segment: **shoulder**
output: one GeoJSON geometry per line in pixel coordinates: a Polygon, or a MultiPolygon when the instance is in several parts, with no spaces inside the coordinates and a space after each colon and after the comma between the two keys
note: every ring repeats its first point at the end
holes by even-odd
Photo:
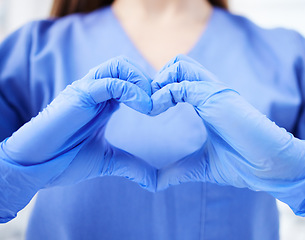
{"type": "Polygon", "coordinates": [[[34,48],[40,48],[52,43],[61,45],[77,39],[82,37],[86,34],[90,34],[90,31],[97,27],[97,23],[101,23],[100,27],[107,21],[109,21],[109,9],[108,7],[102,8],[87,14],[78,13],[59,18],[54,18],[43,20],[34,21],[27,24],[19,30],[26,32],[28,36],[31,40],[34,48]]]}
{"type": "Polygon", "coordinates": [[[288,58],[301,56],[305,51],[305,42],[304,38],[301,34],[296,31],[290,29],[282,28],[265,28],[258,25],[249,19],[245,17],[233,14],[229,12],[218,9],[220,15],[222,15],[223,21],[225,21],[232,33],[237,35],[242,38],[245,45],[252,47],[254,51],[261,51],[268,50],[271,54],[272,52],[280,57],[288,58]]]}

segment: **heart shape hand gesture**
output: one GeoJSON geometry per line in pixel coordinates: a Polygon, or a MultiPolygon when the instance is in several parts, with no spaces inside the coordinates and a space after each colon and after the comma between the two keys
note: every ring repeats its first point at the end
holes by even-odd
{"type": "MultiPolygon", "coordinates": [[[[288,201],[282,194],[290,186],[287,180],[304,177],[305,166],[301,168],[286,161],[287,157],[294,157],[292,149],[300,148],[304,145],[284,130],[277,126],[251,106],[234,90],[219,81],[198,63],[184,55],[179,55],[168,63],[151,82],[135,64],[123,57],[114,58],[93,69],[83,78],[70,85],[54,99],[52,103],[38,115],[2,143],[3,152],[0,157],[16,163],[15,169],[26,182],[24,191],[30,198],[40,189],[45,187],[77,183],[86,179],[104,175],[122,176],[136,182],[149,191],[158,191],[184,182],[199,181],[216,183],[267,191],[284,201],[288,201]],[[111,145],[104,139],[105,127],[110,117],[121,102],[138,112],[152,116],[158,115],[179,102],[185,102],[192,105],[207,128],[208,139],[199,150],[161,169],[156,169],[143,160],[111,145]]],[[[21,201],[19,208],[24,207],[28,201],[21,201]]],[[[15,178],[7,177],[6,182],[14,182],[15,178]]]]}

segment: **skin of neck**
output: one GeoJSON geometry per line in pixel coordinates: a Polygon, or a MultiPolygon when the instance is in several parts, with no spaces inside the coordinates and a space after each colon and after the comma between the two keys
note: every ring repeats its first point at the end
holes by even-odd
{"type": "Polygon", "coordinates": [[[177,54],[187,54],[193,48],[205,29],[212,13],[212,7],[207,0],[115,0],[111,7],[114,13],[130,40],[143,57],[157,70],[161,68],[164,64],[177,54]]]}
{"type": "Polygon", "coordinates": [[[169,23],[174,21],[177,24],[181,23],[186,24],[198,23],[199,22],[202,24],[206,22],[211,11],[212,6],[210,4],[207,0],[115,0],[112,7],[115,12],[121,19],[125,19],[129,21],[152,21],[156,22],[169,23]]]}

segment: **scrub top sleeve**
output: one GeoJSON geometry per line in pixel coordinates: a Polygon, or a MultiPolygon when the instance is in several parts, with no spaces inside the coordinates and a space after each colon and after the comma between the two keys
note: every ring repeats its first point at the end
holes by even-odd
{"type": "Polygon", "coordinates": [[[296,127],[295,136],[301,139],[305,139],[305,38],[302,36],[298,34],[299,46],[299,51],[298,53],[299,55],[296,61],[296,71],[298,82],[299,87],[300,89],[302,102],[301,105],[300,113],[296,127]]]}
{"type": "Polygon", "coordinates": [[[61,159],[31,166],[23,166],[11,160],[4,152],[3,145],[8,137],[30,119],[31,115],[30,107],[29,78],[31,43],[32,28],[35,22],[26,25],[13,33],[0,44],[0,137],[0,223],[4,223],[9,221],[16,217],[17,213],[27,205],[39,189],[43,188],[52,178],[54,174],[52,174],[60,169],[61,159]]]}
{"type": "Polygon", "coordinates": [[[34,23],[34,21],[17,30],[4,40],[0,45],[0,120],[0,141],[8,137],[30,119],[30,114],[29,103],[30,99],[29,92],[29,70],[30,66],[29,59],[31,48],[31,34],[34,23]]]}
{"type": "MultiPolygon", "coordinates": [[[[299,169],[304,169],[305,161],[303,151],[304,153],[305,141],[305,38],[300,34],[296,32],[295,34],[296,38],[294,45],[296,48],[295,69],[296,77],[298,83],[300,94],[301,101],[299,115],[298,119],[295,126],[295,130],[293,133],[296,137],[294,141],[296,147],[291,149],[291,154],[294,155],[294,159],[297,167],[299,166],[299,169]]],[[[303,177],[299,177],[298,180],[291,184],[289,188],[287,188],[287,192],[286,196],[283,196],[284,201],[289,205],[295,214],[300,216],[305,217],[305,173],[303,177]]],[[[289,161],[289,158],[286,159],[289,161]]]]}

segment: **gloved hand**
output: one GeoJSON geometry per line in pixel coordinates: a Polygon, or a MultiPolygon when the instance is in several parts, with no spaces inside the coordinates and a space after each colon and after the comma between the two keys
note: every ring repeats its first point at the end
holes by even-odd
{"type": "Polygon", "coordinates": [[[39,189],[50,186],[75,183],[82,180],[98,176],[108,175],[123,176],[137,182],[145,188],[155,190],[156,170],[144,161],[110,145],[104,138],[105,126],[111,115],[118,107],[119,101],[146,115],[152,108],[151,97],[151,88],[149,80],[145,77],[137,67],[125,58],[119,57],[108,61],[93,69],[83,78],[68,86],[41,113],[23,126],[10,137],[1,143],[0,158],[0,186],[1,190],[0,205],[0,222],[6,222],[15,217],[17,212],[25,206],[39,189]]]}
{"type": "Polygon", "coordinates": [[[268,192],[280,200],[288,204],[296,214],[305,216],[305,142],[295,138],[284,129],[277,126],[253,107],[234,90],[220,82],[199,64],[184,56],[178,56],[166,65],[164,69],[159,73],[152,83],[152,88],[154,92],[152,96],[153,108],[151,115],[156,115],[175,105],[179,102],[185,102],[192,104],[205,125],[208,133],[208,138],[201,149],[179,161],[174,163],[159,171],[157,188],[161,190],[173,185],[191,181],[204,181],[238,187],[245,187],[255,190],[260,190],[268,192]]]}

